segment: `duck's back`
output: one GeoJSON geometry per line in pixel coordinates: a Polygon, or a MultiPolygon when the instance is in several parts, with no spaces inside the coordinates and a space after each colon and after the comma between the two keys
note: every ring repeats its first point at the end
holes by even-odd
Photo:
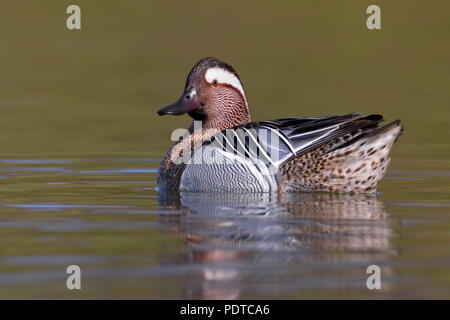
{"type": "Polygon", "coordinates": [[[333,116],[318,118],[288,118],[269,121],[253,122],[217,133],[194,152],[188,163],[183,164],[179,179],[179,189],[193,191],[226,192],[234,191],[257,192],[290,191],[374,192],[379,180],[383,177],[389,162],[388,153],[401,131],[401,127],[397,121],[382,127],[377,126],[384,119],[379,115],[361,116],[357,113],[341,116],[333,116]]]}

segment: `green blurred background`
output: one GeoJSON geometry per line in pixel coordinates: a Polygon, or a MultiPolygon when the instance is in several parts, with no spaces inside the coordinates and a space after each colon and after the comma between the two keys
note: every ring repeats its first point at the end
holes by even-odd
{"type": "Polygon", "coordinates": [[[161,157],[168,146],[171,131],[175,128],[189,126],[189,117],[157,117],[155,110],[179,96],[189,69],[202,57],[212,55],[232,64],[241,76],[249,100],[253,121],[291,116],[313,116],[360,111],[366,113],[383,113],[388,120],[401,118],[407,130],[393,151],[399,160],[391,162],[393,168],[403,166],[401,159],[413,157],[417,161],[411,165],[420,170],[447,166],[449,157],[450,32],[449,1],[257,1],[181,1],[177,2],[131,1],[8,1],[1,1],[0,38],[1,91],[0,104],[0,146],[3,157],[85,157],[105,154],[134,156],[161,157]],[[74,3],[81,7],[82,30],[68,31],[65,24],[67,6],[74,3]],[[376,3],[381,7],[382,30],[366,29],[366,7],[376,3]]]}
{"type": "MultiPolygon", "coordinates": [[[[188,71],[200,58],[212,55],[233,65],[240,75],[247,93],[253,121],[293,116],[316,116],[353,112],[382,113],[389,121],[400,118],[405,126],[405,132],[393,149],[390,170],[380,186],[381,200],[385,204],[394,237],[388,239],[396,258],[382,259],[370,250],[360,253],[370,261],[378,259],[392,265],[397,285],[394,297],[448,297],[450,278],[448,263],[450,238],[449,203],[450,63],[450,4],[449,0],[415,1],[398,0],[392,1],[177,1],[23,1],[3,0],[0,4],[0,217],[3,223],[0,233],[0,297],[72,297],[64,286],[64,261],[59,266],[60,257],[94,256],[92,268],[163,265],[178,261],[183,271],[189,241],[174,232],[166,232],[167,226],[158,219],[162,212],[157,200],[155,167],[170,144],[172,129],[189,126],[189,117],[158,117],[155,110],[180,96],[188,71]],[[82,28],[79,32],[66,30],[66,7],[75,3],[81,7],[82,28]],[[371,3],[381,6],[381,30],[367,30],[366,9],[371,3]],[[95,215],[89,205],[123,206],[151,212],[147,215],[124,211],[95,215]],[[22,159],[39,159],[34,164],[22,159]],[[44,159],[58,159],[53,165],[44,159]],[[75,162],[57,162],[64,159],[75,162]]],[[[83,297],[182,297],[183,277],[162,277],[156,275],[123,281],[100,277],[86,282],[87,288],[77,295],[83,297]]],[[[318,291],[298,290],[289,298],[312,297],[373,297],[372,292],[324,290],[319,287],[318,291]]],[[[278,283],[277,272],[284,273],[275,258],[272,272],[257,281],[278,283]]],[[[302,278],[301,274],[279,283],[286,287],[302,278]]],[[[235,262],[258,267],[250,257],[235,262]]],[[[352,262],[353,254],[343,254],[344,260],[352,262]]],[[[371,235],[372,229],[361,228],[361,233],[371,235]]],[[[331,263],[325,259],[318,270],[331,263]]]]}

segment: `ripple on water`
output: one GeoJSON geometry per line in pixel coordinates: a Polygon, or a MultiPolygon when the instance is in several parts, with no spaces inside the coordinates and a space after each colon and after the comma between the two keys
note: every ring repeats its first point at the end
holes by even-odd
{"type": "Polygon", "coordinates": [[[63,174],[67,173],[70,174],[80,174],[87,175],[85,174],[96,175],[121,174],[140,173],[156,173],[158,169],[152,168],[137,168],[115,169],[82,170],[73,168],[65,167],[13,167],[9,168],[4,168],[0,169],[0,172],[57,172],[63,174]]]}
{"type": "Polygon", "coordinates": [[[450,207],[450,203],[444,202],[388,202],[387,204],[392,207],[450,207]]]}
{"type": "MultiPolygon", "coordinates": [[[[376,263],[384,266],[385,278],[383,286],[390,286],[394,260],[401,259],[397,238],[399,227],[403,236],[418,228],[428,228],[442,221],[441,215],[430,217],[431,208],[450,207],[450,203],[441,198],[422,198],[412,202],[389,193],[390,202],[383,203],[383,196],[359,196],[324,194],[305,194],[278,196],[263,194],[252,195],[184,193],[164,195],[153,180],[159,159],[140,159],[100,158],[81,160],[2,160],[1,178],[20,175],[24,188],[16,183],[17,199],[12,192],[7,204],[1,204],[5,213],[0,222],[0,228],[10,231],[13,236],[35,241],[33,252],[22,250],[0,257],[0,265],[19,270],[11,273],[0,272],[0,284],[28,284],[32,281],[47,284],[53,279],[64,279],[66,274],[52,266],[75,264],[89,265],[82,277],[110,280],[112,275],[126,283],[126,277],[168,283],[174,279],[180,292],[190,292],[186,297],[239,298],[244,291],[265,297],[298,293],[299,289],[356,288],[364,286],[366,265],[376,263]],[[423,216],[402,216],[401,224],[389,214],[390,207],[423,207],[423,216]],[[137,266],[129,264],[137,257],[144,265],[150,256],[157,257],[159,266],[137,266]],[[168,251],[163,238],[171,242],[181,240],[181,254],[168,251]],[[59,252],[62,243],[76,244],[73,248],[59,252]],[[18,210],[5,210],[6,206],[18,210]],[[68,215],[60,213],[70,210],[68,215]]],[[[412,185],[418,182],[408,180],[432,180],[450,175],[447,171],[405,171],[389,171],[386,183],[412,185]]],[[[1,181],[5,188],[16,180],[1,181]]]]}
{"type": "Polygon", "coordinates": [[[38,159],[0,159],[0,163],[17,164],[67,164],[76,162],[78,161],[72,160],[58,160],[38,159]]]}
{"type": "Polygon", "coordinates": [[[111,259],[107,257],[103,256],[91,255],[28,255],[26,256],[9,256],[1,259],[1,264],[12,265],[60,265],[83,264],[90,264],[103,263],[111,259]]]}
{"type": "Polygon", "coordinates": [[[121,205],[84,205],[62,204],[40,203],[36,203],[34,204],[4,204],[0,206],[7,207],[17,208],[21,209],[25,211],[45,211],[50,212],[61,211],[69,209],[94,209],[117,208],[129,208],[129,206],[121,205]]]}
{"type": "Polygon", "coordinates": [[[154,184],[157,182],[155,181],[88,181],[84,182],[47,182],[43,184],[52,185],[68,185],[87,184],[154,184]]]}
{"type": "Polygon", "coordinates": [[[18,219],[14,221],[0,221],[0,228],[27,228],[47,232],[68,232],[79,231],[81,232],[103,230],[135,230],[153,228],[157,226],[157,222],[147,221],[110,221],[90,222],[79,219],[67,218],[62,219],[58,218],[51,218],[47,219],[25,219],[27,220],[18,219]]]}

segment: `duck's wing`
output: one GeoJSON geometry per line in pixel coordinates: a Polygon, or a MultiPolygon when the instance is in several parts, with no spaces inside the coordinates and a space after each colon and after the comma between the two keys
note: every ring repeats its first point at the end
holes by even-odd
{"type": "Polygon", "coordinates": [[[383,120],[383,116],[375,114],[363,117],[357,113],[352,114],[331,116],[316,118],[286,118],[268,121],[252,122],[219,132],[213,136],[210,140],[205,143],[207,145],[212,143],[228,153],[232,153],[256,161],[263,160],[268,164],[278,167],[290,158],[299,156],[309,151],[326,144],[341,137],[349,136],[353,133],[356,135],[375,127],[383,120]]]}

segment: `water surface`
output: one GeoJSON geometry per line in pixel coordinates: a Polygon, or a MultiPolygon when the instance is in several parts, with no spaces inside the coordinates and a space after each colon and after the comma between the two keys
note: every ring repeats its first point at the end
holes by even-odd
{"type": "Polygon", "coordinates": [[[122,159],[59,160],[5,160],[0,168],[2,198],[0,204],[0,231],[3,243],[0,250],[0,296],[5,297],[83,297],[209,298],[235,299],[244,298],[393,298],[448,297],[449,247],[445,245],[450,231],[449,203],[447,198],[439,197],[410,201],[395,186],[407,183],[409,188],[419,189],[430,183],[449,183],[450,172],[425,172],[391,171],[383,184],[384,190],[390,190],[390,195],[345,195],[318,193],[274,195],[266,194],[157,193],[155,168],[159,164],[153,159],[122,159]],[[72,292],[65,288],[65,268],[73,263],[82,268],[82,291],[72,292]],[[382,269],[382,289],[376,292],[366,289],[366,268],[374,263],[382,269]]]}

